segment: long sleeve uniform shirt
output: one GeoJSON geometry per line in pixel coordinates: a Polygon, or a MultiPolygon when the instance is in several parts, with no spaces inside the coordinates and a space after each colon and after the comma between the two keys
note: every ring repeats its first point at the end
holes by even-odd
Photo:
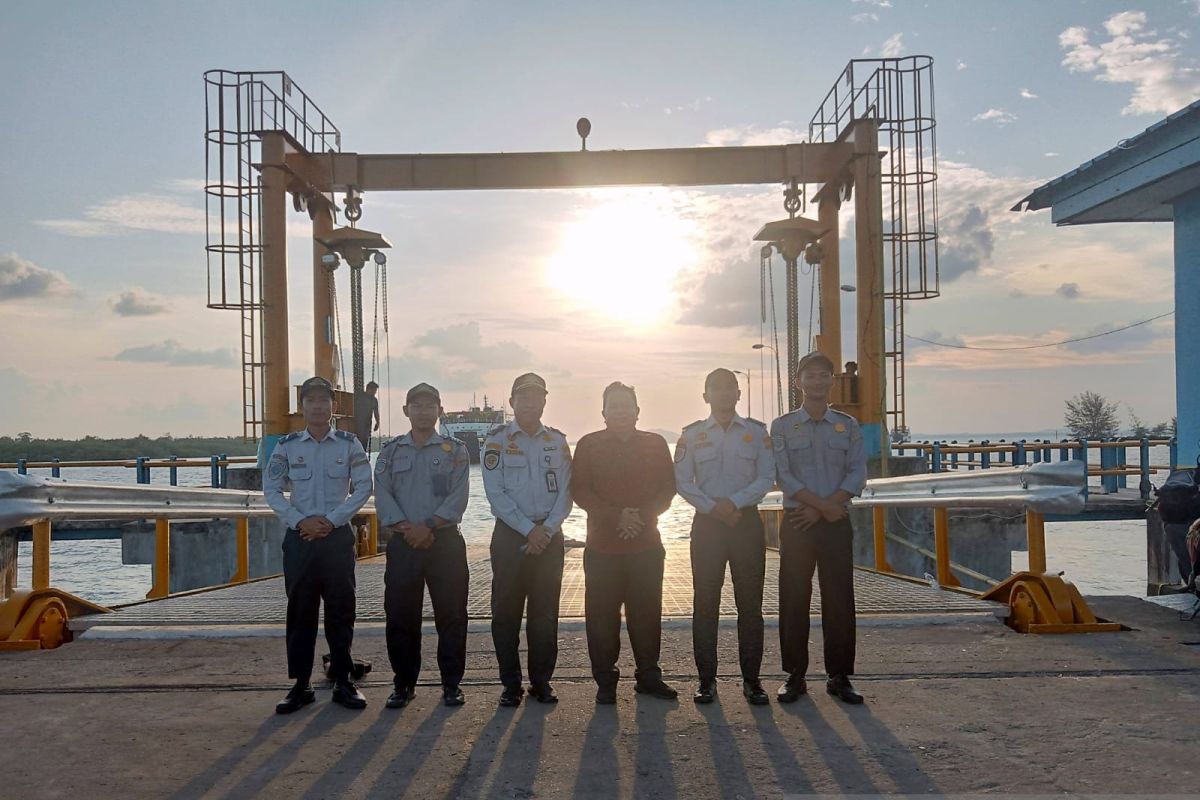
{"type": "Polygon", "coordinates": [[[867,475],[865,452],[860,425],[853,416],[829,408],[822,419],[813,419],[805,409],[801,408],[778,418],[772,423],[771,432],[776,459],[778,483],[784,495],[784,507],[797,508],[803,504],[793,498],[803,488],[824,499],[841,488],[853,496],[859,495],[865,486],[867,475]]]}
{"type": "Polygon", "coordinates": [[[571,493],[573,501],[587,512],[587,549],[603,553],[638,553],[661,544],[656,518],[668,509],[675,494],[675,478],[668,444],[659,434],[635,430],[626,440],[607,430],[586,435],[578,442],[572,466],[571,493]],[[636,508],[645,527],[632,539],[620,539],[617,528],[623,508],[636,508]]]}
{"type": "Polygon", "coordinates": [[[571,510],[570,485],[572,463],[571,452],[565,436],[556,429],[542,426],[532,435],[525,433],[515,420],[491,430],[484,442],[482,460],[484,488],[493,514],[500,520],[526,537],[540,521],[550,532],[558,533],[571,510]]]}
{"type": "Polygon", "coordinates": [[[674,469],[678,493],[701,513],[710,513],[719,498],[728,498],[738,508],[755,507],[774,486],[776,466],[770,438],[764,424],[756,420],[735,415],[727,430],[712,416],[684,427],[675,447],[674,469]]]}
{"type": "Polygon", "coordinates": [[[450,524],[459,524],[468,503],[470,462],[467,448],[461,441],[433,433],[423,446],[417,446],[410,433],[396,437],[383,444],[376,462],[375,473],[376,508],[380,525],[387,526],[406,521],[421,525],[436,515],[450,524]]]}
{"type": "Polygon", "coordinates": [[[345,525],[370,497],[372,490],[372,474],[368,456],[357,438],[351,433],[332,429],[319,441],[306,430],[285,436],[276,444],[263,477],[264,497],[278,517],[291,529],[296,529],[301,521],[311,516],[325,516],[335,527],[345,525]]]}

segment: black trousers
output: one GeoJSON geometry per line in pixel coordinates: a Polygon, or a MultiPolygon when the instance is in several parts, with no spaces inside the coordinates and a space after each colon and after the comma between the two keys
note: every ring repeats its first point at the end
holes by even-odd
{"type": "Polygon", "coordinates": [[[330,669],[336,680],[349,679],[352,661],[351,650],[355,617],[355,537],[350,526],[337,527],[325,537],[311,541],[304,541],[296,530],[290,529],[286,532],[282,546],[285,590],[287,598],[286,642],[289,677],[300,682],[308,682],[312,673],[321,602],[324,602],[325,635],[331,654],[330,669]]]}
{"type": "Polygon", "coordinates": [[[731,573],[738,616],[739,663],[744,680],[758,680],[762,661],[764,628],[762,601],[765,572],[765,543],[763,525],[756,508],[742,509],[738,525],[732,528],[706,514],[696,513],[691,530],[691,559],[694,591],[693,610],[693,645],[698,674],[701,681],[715,679],[717,672],[717,641],[721,598],[727,563],[731,573]]]}
{"type": "Polygon", "coordinates": [[[584,553],[586,634],[593,676],[599,686],[614,686],[621,676],[616,664],[620,651],[621,608],[624,604],[626,625],[635,661],[635,678],[639,681],[662,680],[659,662],[661,643],[662,592],[665,553],[660,544],[640,552],[617,554],[598,553],[587,547],[584,553]]]}
{"type": "Polygon", "coordinates": [[[528,669],[530,682],[535,684],[549,682],[556,666],[558,647],[558,622],[564,553],[563,536],[555,535],[543,552],[535,556],[520,551],[526,543],[525,537],[504,523],[496,521],[490,548],[492,571],[492,636],[498,663],[501,682],[507,687],[521,687],[522,672],[519,654],[521,619],[527,608],[526,634],[528,647],[528,669]]]}
{"type": "Polygon", "coordinates": [[[780,571],[779,580],[780,624],[779,628],[783,670],[789,674],[803,676],[807,673],[813,571],[816,566],[820,589],[825,668],[829,676],[854,675],[856,629],[853,572],[853,529],[848,519],[833,523],[820,521],[804,532],[792,531],[785,517],[780,533],[780,571]]]}
{"type": "Polygon", "coordinates": [[[386,643],[396,688],[414,685],[418,679],[421,663],[422,614],[425,589],[428,585],[438,637],[437,658],[443,687],[458,687],[465,670],[467,627],[467,604],[469,577],[464,540],[456,526],[446,526],[435,531],[433,544],[428,549],[416,550],[409,546],[402,535],[396,534],[389,540],[386,555],[384,607],[386,616],[386,643]]]}

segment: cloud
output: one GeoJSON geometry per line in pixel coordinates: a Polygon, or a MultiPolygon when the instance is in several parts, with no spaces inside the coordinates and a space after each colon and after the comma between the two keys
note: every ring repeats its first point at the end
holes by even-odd
{"type": "Polygon", "coordinates": [[[114,313],[120,316],[150,316],[166,312],[169,306],[165,299],[150,293],[140,287],[135,286],[108,300],[114,313]]]}
{"type": "Polygon", "coordinates": [[[68,295],[74,291],[72,285],[61,273],[41,267],[13,253],[0,256],[0,301],[68,295]]]}
{"type": "Polygon", "coordinates": [[[1070,300],[1078,299],[1081,295],[1080,289],[1078,283],[1072,282],[1067,282],[1060,285],[1054,292],[1059,296],[1070,300]]]}
{"type": "Polygon", "coordinates": [[[956,63],[956,71],[962,71],[967,69],[968,67],[967,63],[960,59],[956,63]]]}
{"type": "Polygon", "coordinates": [[[969,204],[960,211],[950,212],[943,217],[939,230],[939,273],[942,281],[949,282],[974,271],[990,262],[994,249],[995,237],[989,225],[989,213],[976,204],[969,204]]]}
{"type": "Polygon", "coordinates": [[[901,56],[904,50],[902,38],[903,33],[896,33],[885,41],[881,49],[881,56],[885,58],[893,58],[901,56]]]}
{"type": "Polygon", "coordinates": [[[892,6],[891,0],[852,0],[853,3],[858,4],[864,4],[882,8],[891,8],[892,6]]]}
{"type": "Polygon", "coordinates": [[[222,348],[207,351],[187,348],[174,339],[168,339],[160,343],[127,348],[114,356],[114,360],[138,363],[160,363],[169,366],[182,366],[231,367],[237,364],[237,358],[232,349],[222,348]]]}
{"type": "Polygon", "coordinates": [[[1134,92],[1129,102],[1122,110],[1124,115],[1171,113],[1194,101],[1200,94],[1200,73],[1192,63],[1184,59],[1177,42],[1168,37],[1158,38],[1157,32],[1145,29],[1148,15],[1140,11],[1126,11],[1111,16],[1103,25],[1110,39],[1099,44],[1092,44],[1088,30],[1080,26],[1069,27],[1059,35],[1060,46],[1066,53],[1061,63],[1071,72],[1092,73],[1099,82],[1133,84],[1134,92]]]}
{"type": "Polygon", "coordinates": [[[1169,319],[1154,323],[1141,325],[1112,333],[1107,333],[1132,322],[1102,323],[1086,331],[1083,335],[1097,337],[1062,345],[1065,349],[1082,354],[1109,354],[1117,352],[1140,351],[1150,349],[1163,349],[1162,347],[1152,348],[1153,345],[1166,345],[1166,349],[1173,347],[1173,321],[1169,319]]]}
{"type": "Polygon", "coordinates": [[[1016,115],[1002,109],[994,108],[989,108],[988,110],[976,115],[971,119],[975,121],[993,122],[999,125],[1005,125],[1009,124],[1017,119],[1016,115]]]}
{"type": "Polygon", "coordinates": [[[1039,96],[1027,88],[1022,88],[1018,91],[1021,98],[1028,99],[1037,99],[1039,96]]]}
{"type": "Polygon", "coordinates": [[[668,115],[689,111],[695,112],[705,105],[712,102],[713,98],[710,96],[705,96],[694,99],[686,104],[664,107],[663,112],[668,115]]]}
{"type": "Polygon", "coordinates": [[[945,346],[964,347],[966,342],[958,335],[945,335],[935,329],[916,336],[906,336],[905,348],[908,352],[945,346]]]}
{"type": "Polygon", "coordinates": [[[1045,152],[1043,155],[1046,157],[1056,157],[1060,155],[1059,153],[1055,152],[1045,152]]]}
{"type": "Polygon", "coordinates": [[[528,366],[532,360],[532,354],[527,348],[513,341],[502,341],[492,344],[484,344],[478,321],[471,321],[429,331],[413,340],[413,346],[430,350],[436,354],[461,361],[476,367],[502,369],[528,366]]]}
{"type": "Polygon", "coordinates": [[[783,125],[761,130],[753,125],[741,125],[712,130],[706,133],[703,145],[717,147],[775,145],[802,142],[807,140],[807,135],[803,130],[783,125]]]}
{"type": "Polygon", "coordinates": [[[877,22],[879,18],[878,14],[871,12],[865,12],[861,13],[852,14],[851,19],[852,23],[873,22],[877,22]]]}
{"type": "Polygon", "coordinates": [[[174,196],[144,193],[119,196],[96,204],[86,209],[82,218],[37,220],[38,225],[65,235],[79,237],[105,237],[144,231],[168,233],[201,234],[205,232],[205,213],[203,209],[187,205],[174,196]]]}
{"type": "Polygon", "coordinates": [[[728,263],[722,268],[704,273],[693,278],[692,291],[685,294],[681,292],[680,311],[676,323],[682,325],[698,325],[723,328],[743,326],[754,327],[761,321],[759,269],[747,261],[741,260],[728,263]]]}

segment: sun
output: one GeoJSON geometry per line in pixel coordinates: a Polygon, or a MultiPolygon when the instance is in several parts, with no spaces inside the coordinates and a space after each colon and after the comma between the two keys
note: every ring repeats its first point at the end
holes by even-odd
{"type": "Polygon", "coordinates": [[[548,262],[547,276],[551,285],[568,296],[609,317],[623,322],[648,325],[660,322],[674,304],[676,276],[696,264],[695,223],[681,216],[676,209],[677,200],[669,190],[598,192],[592,195],[595,204],[581,210],[563,231],[560,246],[548,262]]]}

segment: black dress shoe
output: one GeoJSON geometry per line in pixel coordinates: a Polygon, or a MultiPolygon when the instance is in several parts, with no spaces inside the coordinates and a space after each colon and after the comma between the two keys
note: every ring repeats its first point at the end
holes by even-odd
{"type": "Polygon", "coordinates": [[[678,692],[660,679],[655,680],[639,681],[635,684],[635,692],[642,694],[647,694],[660,699],[671,700],[678,698],[678,692]]]}
{"type": "Polygon", "coordinates": [[[715,680],[702,680],[693,697],[694,702],[698,704],[709,704],[713,702],[716,696],[717,689],[715,680]]]}
{"type": "Polygon", "coordinates": [[[503,707],[517,707],[522,703],[523,692],[522,688],[518,686],[513,687],[505,687],[499,699],[499,705],[503,707]]]}
{"type": "Polygon", "coordinates": [[[276,706],[276,713],[281,714],[290,714],[315,701],[315,693],[310,686],[294,686],[287,694],[284,700],[280,701],[276,706]]]}
{"type": "Polygon", "coordinates": [[[743,695],[745,696],[751,705],[765,705],[769,704],[769,698],[762,686],[761,681],[757,679],[752,680],[744,680],[742,686],[743,695]]]}
{"type": "Polygon", "coordinates": [[[415,688],[411,685],[400,688],[396,688],[390,695],[385,702],[385,707],[389,709],[400,709],[405,707],[415,698],[415,688]]]}
{"type": "Polygon", "coordinates": [[[780,703],[791,703],[795,702],[803,695],[807,694],[807,687],[804,677],[790,676],[786,682],[777,689],[777,698],[780,703]]]}
{"type": "Polygon", "coordinates": [[[596,705],[614,705],[617,701],[616,686],[604,685],[598,687],[595,699],[596,705]]]}
{"type": "Polygon", "coordinates": [[[332,701],[350,709],[363,709],[368,705],[365,697],[351,681],[340,681],[335,684],[332,695],[332,701]]]}
{"type": "Polygon", "coordinates": [[[529,694],[540,703],[549,704],[557,703],[558,699],[551,685],[548,683],[542,683],[534,684],[529,687],[529,694]]]}
{"type": "Polygon", "coordinates": [[[848,677],[844,676],[836,676],[831,678],[827,681],[826,688],[827,693],[836,697],[842,701],[851,704],[862,704],[864,700],[863,696],[854,689],[848,677]]]}
{"type": "Polygon", "coordinates": [[[446,707],[455,707],[464,705],[465,701],[465,697],[461,689],[457,686],[449,686],[443,688],[443,702],[446,707]]]}

